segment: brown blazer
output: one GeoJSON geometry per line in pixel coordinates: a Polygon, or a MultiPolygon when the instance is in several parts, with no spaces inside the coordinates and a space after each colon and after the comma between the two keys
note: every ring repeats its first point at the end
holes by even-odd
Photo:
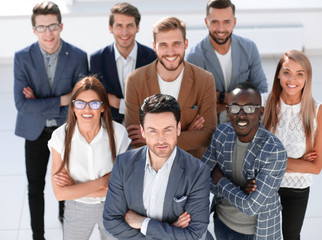
{"type": "MultiPolygon", "coordinates": [[[[189,152],[196,157],[201,158],[201,157],[210,143],[211,137],[217,125],[216,102],[216,93],[215,82],[212,74],[209,72],[185,61],[184,64],[184,68],[183,77],[179,93],[178,100],[181,110],[181,133],[178,139],[178,146],[184,150],[189,152]],[[188,131],[187,129],[189,125],[195,118],[198,114],[206,119],[202,130],[196,130],[188,131]]],[[[126,127],[133,124],[140,124],[139,119],[139,109],[146,97],[156,94],[160,92],[157,75],[157,68],[156,70],[157,59],[154,62],[138,69],[137,69],[128,75],[125,94],[125,102],[126,106],[125,113],[125,123],[126,127]]]]}

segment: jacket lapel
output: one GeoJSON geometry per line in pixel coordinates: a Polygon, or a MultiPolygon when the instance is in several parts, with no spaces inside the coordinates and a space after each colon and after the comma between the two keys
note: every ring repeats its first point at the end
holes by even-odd
{"type": "Polygon", "coordinates": [[[136,201],[135,205],[137,206],[139,211],[146,216],[146,212],[143,203],[143,191],[144,177],[145,171],[146,155],[147,147],[144,147],[144,148],[138,156],[139,161],[136,161],[135,165],[134,166],[134,174],[131,175],[136,177],[134,178],[136,179],[131,179],[137,184],[130,184],[133,188],[133,201],[136,201]]]}
{"type": "Polygon", "coordinates": [[[234,129],[227,134],[227,139],[225,143],[226,145],[224,153],[224,159],[227,159],[225,160],[224,161],[224,169],[222,169],[228,179],[231,179],[232,177],[232,164],[231,162],[232,158],[233,150],[236,140],[236,135],[234,129]]]}
{"type": "Polygon", "coordinates": [[[261,123],[254,137],[247,150],[244,163],[243,170],[244,175],[247,180],[253,179],[255,178],[257,173],[257,169],[259,169],[259,166],[257,166],[257,161],[255,161],[256,158],[259,153],[260,150],[262,145],[261,140],[262,142],[262,133],[263,133],[261,125],[261,123]]]}
{"type": "Polygon", "coordinates": [[[232,74],[231,79],[230,86],[228,86],[228,91],[229,91],[234,87],[237,82],[235,81],[239,79],[239,74],[240,56],[241,56],[240,52],[240,48],[241,47],[237,46],[237,42],[235,37],[234,34],[232,34],[231,39],[231,46],[232,64],[232,74]]]}
{"type": "Polygon", "coordinates": [[[207,36],[206,41],[206,58],[209,63],[208,66],[209,67],[211,68],[213,73],[214,73],[214,76],[216,83],[216,89],[222,89],[226,90],[226,85],[224,80],[224,76],[222,70],[219,60],[216,54],[214,49],[211,44],[209,38],[209,36],[207,36]],[[221,86],[217,86],[218,84],[221,86]]]}
{"type": "Polygon", "coordinates": [[[149,92],[149,96],[155,94],[157,94],[161,92],[160,89],[158,82],[157,71],[156,67],[157,65],[157,60],[150,64],[148,71],[146,73],[146,81],[148,86],[149,92]]]}
{"type": "Polygon", "coordinates": [[[185,62],[184,63],[184,70],[182,78],[182,80],[178,97],[178,102],[182,110],[185,103],[186,103],[193,84],[192,74],[191,70],[191,66],[185,62]]]}
{"type": "Polygon", "coordinates": [[[118,76],[116,63],[115,58],[114,44],[112,44],[108,46],[108,54],[104,54],[104,58],[105,58],[103,69],[106,69],[106,73],[110,76],[108,78],[111,83],[109,83],[111,87],[112,89],[113,87],[114,93],[118,96],[122,96],[122,98],[124,98],[120,84],[119,78],[118,76]]]}
{"type": "Polygon", "coordinates": [[[36,80],[41,82],[41,92],[35,92],[35,94],[40,94],[43,96],[49,96],[50,94],[50,87],[48,78],[45,67],[44,62],[43,56],[40,49],[39,43],[37,42],[36,44],[32,46],[32,48],[31,55],[34,62],[34,67],[36,68],[36,72],[39,74],[39,78],[34,78],[35,82],[36,80]]]}
{"type": "Polygon", "coordinates": [[[138,68],[146,65],[147,63],[146,54],[145,50],[140,43],[137,42],[138,49],[137,50],[137,57],[136,64],[135,68],[138,68]]]}
{"type": "Polygon", "coordinates": [[[173,201],[173,197],[174,197],[178,187],[178,185],[183,174],[183,169],[180,162],[184,160],[180,157],[180,150],[181,149],[177,148],[177,152],[172,166],[169,178],[166,192],[164,200],[163,211],[163,220],[168,219],[169,217],[171,206],[173,201]]]}
{"type": "Polygon", "coordinates": [[[62,39],[61,41],[62,47],[58,57],[56,69],[54,79],[52,90],[52,93],[54,93],[61,79],[61,76],[64,69],[67,65],[69,56],[69,50],[67,45],[62,39]]]}

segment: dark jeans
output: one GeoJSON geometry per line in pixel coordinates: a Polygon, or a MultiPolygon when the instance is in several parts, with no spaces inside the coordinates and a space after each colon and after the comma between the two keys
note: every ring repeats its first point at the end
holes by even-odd
{"type": "Polygon", "coordinates": [[[25,140],[25,151],[26,171],[28,183],[28,192],[29,206],[31,221],[31,226],[34,240],[44,240],[44,195],[45,179],[50,152],[47,146],[47,143],[50,138],[52,133],[55,128],[45,128],[39,137],[34,141],[25,140]]]}
{"type": "Polygon", "coordinates": [[[304,189],[282,188],[279,189],[279,193],[281,200],[282,208],[283,206],[282,213],[282,224],[283,240],[300,240],[300,234],[304,219],[308,201],[310,188],[309,187],[304,189]]]}
{"type": "Polygon", "coordinates": [[[214,229],[215,235],[217,240],[250,240],[254,239],[254,235],[248,235],[236,232],[231,229],[224,224],[218,217],[214,216],[214,229]]]}

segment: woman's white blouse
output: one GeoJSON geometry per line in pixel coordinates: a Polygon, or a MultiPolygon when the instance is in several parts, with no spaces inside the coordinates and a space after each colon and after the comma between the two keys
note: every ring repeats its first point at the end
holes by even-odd
{"type": "MultiPolygon", "coordinates": [[[[286,105],[280,97],[281,107],[280,112],[278,116],[279,122],[275,134],[282,142],[287,152],[288,158],[301,158],[305,154],[306,148],[306,141],[301,114],[300,116],[301,103],[294,105],[286,105]]],[[[312,174],[304,173],[290,173],[286,172],[283,177],[281,187],[294,188],[302,189],[311,186],[313,182],[312,178],[312,174]]],[[[316,129],[316,117],[314,120],[314,132],[316,129]]],[[[319,106],[317,103],[317,110],[319,106]]]]}
{"type": "MultiPolygon", "coordinates": [[[[76,184],[91,181],[103,176],[108,173],[111,172],[113,165],[109,143],[109,139],[108,134],[105,128],[101,126],[100,130],[93,140],[89,144],[79,131],[77,124],[76,124],[74,133],[72,139],[70,155],[70,175],[76,184]]],[[[117,155],[126,151],[131,141],[128,137],[128,134],[124,126],[118,123],[113,121],[113,123],[117,155]]],[[[65,147],[64,144],[66,123],[65,123],[54,131],[51,138],[48,143],[49,149],[53,148],[60,154],[62,159],[63,159],[65,147]]],[[[75,201],[91,204],[99,203],[105,201],[105,197],[83,197],[78,199],[75,199],[75,201]]]]}

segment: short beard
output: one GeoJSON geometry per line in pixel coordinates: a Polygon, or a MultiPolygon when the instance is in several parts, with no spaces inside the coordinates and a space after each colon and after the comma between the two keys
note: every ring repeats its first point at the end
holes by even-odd
{"type": "Polygon", "coordinates": [[[218,41],[216,37],[209,31],[209,34],[212,39],[219,45],[223,45],[227,43],[227,41],[231,38],[232,32],[230,34],[224,41],[218,41]]]}
{"type": "Polygon", "coordinates": [[[171,71],[176,71],[180,66],[183,62],[184,60],[184,56],[183,56],[175,69],[171,69],[167,68],[166,64],[163,62],[162,58],[159,58],[160,63],[161,63],[166,70],[171,71]]]}

